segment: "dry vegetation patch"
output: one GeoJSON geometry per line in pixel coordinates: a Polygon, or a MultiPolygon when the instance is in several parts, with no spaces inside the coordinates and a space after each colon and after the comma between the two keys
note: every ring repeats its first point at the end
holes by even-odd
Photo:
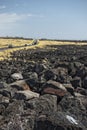
{"type": "Polygon", "coordinates": [[[27,49],[25,50],[30,49],[40,49],[41,47],[41,49],[45,48],[50,50],[54,50],[55,52],[56,48],[57,50],[56,45],[87,45],[87,42],[71,42],[67,41],[69,42],[65,41],[57,41],[43,40],[39,40],[38,44],[34,46],[35,45],[29,46],[25,46],[30,44],[34,41],[32,40],[18,39],[7,39],[1,38],[0,41],[0,48],[8,47],[7,48],[9,49],[5,50],[0,50],[0,60],[2,60],[10,57],[11,52],[23,49],[27,49]],[[9,45],[12,45],[13,47],[18,46],[18,48],[9,48],[9,45]],[[20,47],[19,49],[19,46],[23,46],[25,47],[20,47]]]}
{"type": "Polygon", "coordinates": [[[7,46],[12,44],[14,46],[21,46],[26,44],[30,44],[32,41],[33,40],[29,40],[19,39],[2,39],[4,38],[0,39],[0,48],[7,47],[9,47],[7,46]]]}
{"type": "Polygon", "coordinates": [[[43,47],[47,45],[87,45],[87,42],[75,42],[71,41],[73,42],[65,41],[53,41],[45,40],[47,41],[43,40],[40,40],[39,45],[39,47],[43,47]]]}
{"type": "MultiPolygon", "coordinates": [[[[24,49],[22,48],[24,47],[17,48],[11,48],[11,46],[14,47],[16,47],[28,45],[31,43],[32,43],[33,40],[29,40],[19,39],[7,39],[1,38],[0,41],[0,49],[3,48],[7,48],[5,47],[9,48],[5,50],[0,50],[0,60],[2,60],[6,58],[9,58],[11,52],[18,50],[24,49]]],[[[25,47],[23,48],[28,48],[26,47],[28,46],[25,47]]]]}

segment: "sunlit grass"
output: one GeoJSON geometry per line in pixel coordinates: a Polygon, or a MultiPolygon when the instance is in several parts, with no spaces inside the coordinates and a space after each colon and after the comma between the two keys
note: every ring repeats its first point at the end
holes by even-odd
{"type": "MultiPolygon", "coordinates": [[[[43,48],[55,50],[56,48],[55,44],[56,45],[87,45],[86,41],[85,43],[83,42],[73,42],[59,41],[55,41],[43,40],[39,40],[38,44],[34,46],[26,46],[18,48],[8,48],[7,50],[1,51],[0,52],[0,60],[2,60],[10,57],[11,53],[11,52],[19,50],[26,49],[27,50],[28,49],[32,49],[43,48]],[[54,47],[51,47],[52,44],[54,47]]],[[[33,40],[29,40],[19,39],[0,39],[0,48],[8,47],[8,45],[18,46],[22,46],[26,44],[28,45],[29,44],[33,42],[33,40]]]]}
{"type": "Polygon", "coordinates": [[[17,46],[21,46],[27,44],[29,44],[33,41],[31,40],[18,39],[2,39],[4,38],[0,39],[0,48],[7,47],[10,45],[17,46]]]}
{"type": "Polygon", "coordinates": [[[56,48],[57,50],[56,45],[82,45],[80,46],[85,45],[87,45],[87,42],[74,42],[60,41],[54,41],[44,40],[40,40],[38,45],[36,46],[39,48],[45,48],[50,50],[54,50],[55,52],[56,48]],[[51,47],[52,46],[54,47],[51,47]]]}
{"type": "Polygon", "coordinates": [[[39,43],[38,47],[43,47],[51,45],[87,45],[87,42],[73,42],[61,41],[49,41],[45,40],[47,41],[43,40],[45,41],[39,41],[39,43]]]}
{"type": "MultiPolygon", "coordinates": [[[[17,47],[25,45],[27,44],[27,45],[33,42],[33,40],[29,40],[19,39],[2,39],[4,38],[0,39],[0,48],[8,47],[7,48],[9,49],[2,51],[0,51],[0,60],[6,59],[10,57],[10,53],[14,51],[19,50],[26,48],[29,48],[26,46],[27,47],[15,48],[8,48],[9,45],[11,45],[15,47],[15,46],[19,46],[17,47]]],[[[31,49],[31,46],[30,47],[31,49]]]]}
{"type": "Polygon", "coordinates": [[[31,46],[26,46],[28,47],[15,48],[10,49],[6,50],[0,52],[0,60],[8,59],[11,55],[11,53],[15,51],[20,50],[27,49],[25,50],[30,49],[35,49],[35,47],[31,46]]]}

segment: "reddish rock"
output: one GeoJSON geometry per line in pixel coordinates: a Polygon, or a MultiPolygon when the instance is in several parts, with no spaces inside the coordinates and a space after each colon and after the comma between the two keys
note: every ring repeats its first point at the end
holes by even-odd
{"type": "Polygon", "coordinates": [[[60,89],[56,89],[49,87],[47,89],[46,87],[43,91],[43,93],[48,94],[52,94],[62,97],[68,92],[65,91],[60,89]]]}
{"type": "Polygon", "coordinates": [[[30,88],[26,82],[25,80],[20,80],[15,82],[11,84],[10,83],[11,87],[18,89],[16,90],[30,90],[30,88]]]}
{"type": "MultiPolygon", "coordinates": [[[[46,85],[46,86],[50,87],[57,89],[60,89],[64,91],[67,91],[67,89],[63,86],[64,85],[60,83],[52,80],[49,80],[46,85]]],[[[46,88],[48,87],[44,87],[46,88]]]]}

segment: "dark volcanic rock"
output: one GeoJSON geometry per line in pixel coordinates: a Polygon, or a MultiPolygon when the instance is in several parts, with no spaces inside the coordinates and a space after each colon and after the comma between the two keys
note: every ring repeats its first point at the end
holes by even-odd
{"type": "Polygon", "coordinates": [[[65,96],[58,105],[58,109],[61,111],[71,113],[69,114],[75,115],[80,122],[84,124],[83,125],[87,127],[86,123],[87,125],[87,103],[86,99],[87,97],[85,96],[76,96],[75,98],[71,96],[65,96]]]}
{"type": "Polygon", "coordinates": [[[5,107],[1,102],[0,107],[0,115],[2,115],[5,111],[5,107]]]}
{"type": "Polygon", "coordinates": [[[52,69],[52,72],[58,77],[56,79],[57,81],[62,83],[67,82],[67,78],[68,72],[67,68],[59,67],[58,68],[52,69]]]}
{"type": "Polygon", "coordinates": [[[1,81],[0,85],[0,89],[4,88],[4,85],[1,81]]]}
{"type": "Polygon", "coordinates": [[[43,64],[37,64],[39,63],[35,64],[35,68],[34,69],[37,74],[38,72],[38,74],[47,69],[47,67],[43,64]]]}
{"type": "Polygon", "coordinates": [[[71,81],[71,83],[74,88],[81,87],[82,86],[81,79],[80,77],[74,77],[71,81]]]}
{"type": "Polygon", "coordinates": [[[24,101],[18,100],[14,100],[13,102],[8,105],[10,106],[8,106],[3,114],[4,115],[9,117],[7,117],[10,121],[10,117],[11,118],[15,117],[16,114],[20,114],[24,111],[23,110],[24,105],[23,107],[24,101]]]}
{"type": "Polygon", "coordinates": [[[39,98],[39,94],[31,91],[30,90],[26,90],[24,91],[17,91],[14,96],[15,99],[22,100],[28,100],[33,98],[37,98],[35,97],[39,98]]]}
{"type": "Polygon", "coordinates": [[[55,80],[56,79],[56,75],[50,70],[48,70],[44,72],[44,77],[47,81],[52,79],[55,80]]]}
{"type": "Polygon", "coordinates": [[[0,89],[4,89],[4,88],[8,87],[8,84],[5,82],[0,82],[0,89]]]}
{"type": "Polygon", "coordinates": [[[48,80],[44,86],[44,88],[51,87],[56,89],[60,89],[66,91],[68,90],[63,86],[64,85],[60,83],[53,80],[49,80],[49,82],[48,80]]]}
{"type": "Polygon", "coordinates": [[[75,91],[83,95],[87,96],[87,90],[83,88],[77,87],[75,91]]]}
{"type": "Polygon", "coordinates": [[[0,129],[3,130],[55,130],[87,130],[87,45],[80,46],[74,45],[50,45],[39,49],[37,46],[36,49],[25,49],[13,52],[10,58],[6,60],[0,61],[0,129]],[[17,73],[22,74],[21,78],[17,77],[17,73]],[[38,98],[34,95],[33,94],[37,93],[40,95],[38,98]],[[16,78],[12,77],[12,74],[16,74],[16,78]]]}
{"type": "Polygon", "coordinates": [[[4,89],[0,91],[0,95],[1,93],[2,95],[10,98],[11,97],[11,93],[8,91],[10,90],[4,89]]]}
{"type": "Polygon", "coordinates": [[[86,76],[83,81],[83,86],[86,90],[87,88],[87,76],[86,76]]]}
{"type": "Polygon", "coordinates": [[[87,74],[87,67],[82,67],[78,69],[76,73],[76,74],[79,78],[80,76],[82,80],[87,74]]]}
{"type": "Polygon", "coordinates": [[[70,83],[68,84],[63,84],[63,85],[67,90],[67,91],[73,95],[74,95],[74,89],[70,83]]]}
{"type": "Polygon", "coordinates": [[[38,74],[35,72],[29,72],[28,74],[28,78],[29,80],[33,80],[38,81],[38,74]]]}
{"type": "Polygon", "coordinates": [[[38,84],[38,74],[35,72],[28,72],[28,77],[26,81],[26,82],[29,86],[31,90],[37,90],[38,86],[37,88],[38,84]]]}
{"type": "Polygon", "coordinates": [[[71,75],[73,78],[76,74],[76,69],[73,62],[69,64],[68,72],[70,76],[71,75]]]}
{"type": "Polygon", "coordinates": [[[52,111],[56,111],[57,109],[57,97],[54,95],[44,94],[46,95],[40,96],[40,98],[33,99],[29,101],[26,102],[26,107],[33,109],[37,112],[35,113],[44,113],[52,111]]]}
{"type": "Polygon", "coordinates": [[[35,124],[34,130],[42,130],[40,129],[45,130],[55,130],[53,129],[58,130],[86,130],[86,129],[80,122],[70,115],[69,115],[65,113],[59,112],[53,113],[53,112],[49,114],[51,115],[47,114],[46,116],[44,115],[40,115],[39,118],[35,124]]]}
{"type": "Polygon", "coordinates": [[[80,62],[74,62],[74,66],[78,69],[82,67],[85,67],[83,66],[85,65],[80,62]]]}

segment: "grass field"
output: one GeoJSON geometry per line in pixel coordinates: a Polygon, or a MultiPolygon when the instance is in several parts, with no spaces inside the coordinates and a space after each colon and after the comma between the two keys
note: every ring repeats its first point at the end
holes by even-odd
{"type": "Polygon", "coordinates": [[[43,40],[39,42],[39,47],[42,47],[48,45],[48,46],[51,45],[87,45],[87,42],[73,42],[61,41],[46,41],[48,40],[44,41],[43,40]]]}
{"type": "Polygon", "coordinates": [[[27,44],[29,44],[33,41],[31,40],[16,39],[0,39],[0,48],[7,47],[10,45],[17,46],[21,46],[27,44]]]}
{"type": "MultiPolygon", "coordinates": [[[[17,51],[15,50],[25,49],[23,48],[27,49],[32,48],[33,49],[40,48],[44,48],[45,47],[51,49],[56,49],[56,46],[55,48],[51,48],[50,45],[87,45],[87,42],[68,42],[64,41],[66,42],[62,41],[51,41],[43,40],[39,40],[39,43],[35,46],[29,46],[18,48],[8,48],[8,50],[0,51],[0,60],[2,60],[6,58],[9,58],[10,54],[10,52],[17,51]]],[[[22,46],[23,45],[32,43],[33,40],[29,40],[19,39],[2,39],[4,38],[0,39],[0,48],[8,47],[9,45],[16,46],[22,46]]]]}
{"type": "MultiPolygon", "coordinates": [[[[0,38],[0,48],[8,47],[10,45],[15,46],[13,47],[17,46],[20,47],[18,46],[22,46],[26,44],[30,44],[33,40],[29,40],[19,39],[6,39],[2,38],[1,40],[0,38]]],[[[13,49],[9,48],[7,49],[9,50],[0,51],[0,60],[2,60],[9,57],[10,56],[10,52],[11,52],[22,49],[24,48],[11,48],[13,49]]]]}

